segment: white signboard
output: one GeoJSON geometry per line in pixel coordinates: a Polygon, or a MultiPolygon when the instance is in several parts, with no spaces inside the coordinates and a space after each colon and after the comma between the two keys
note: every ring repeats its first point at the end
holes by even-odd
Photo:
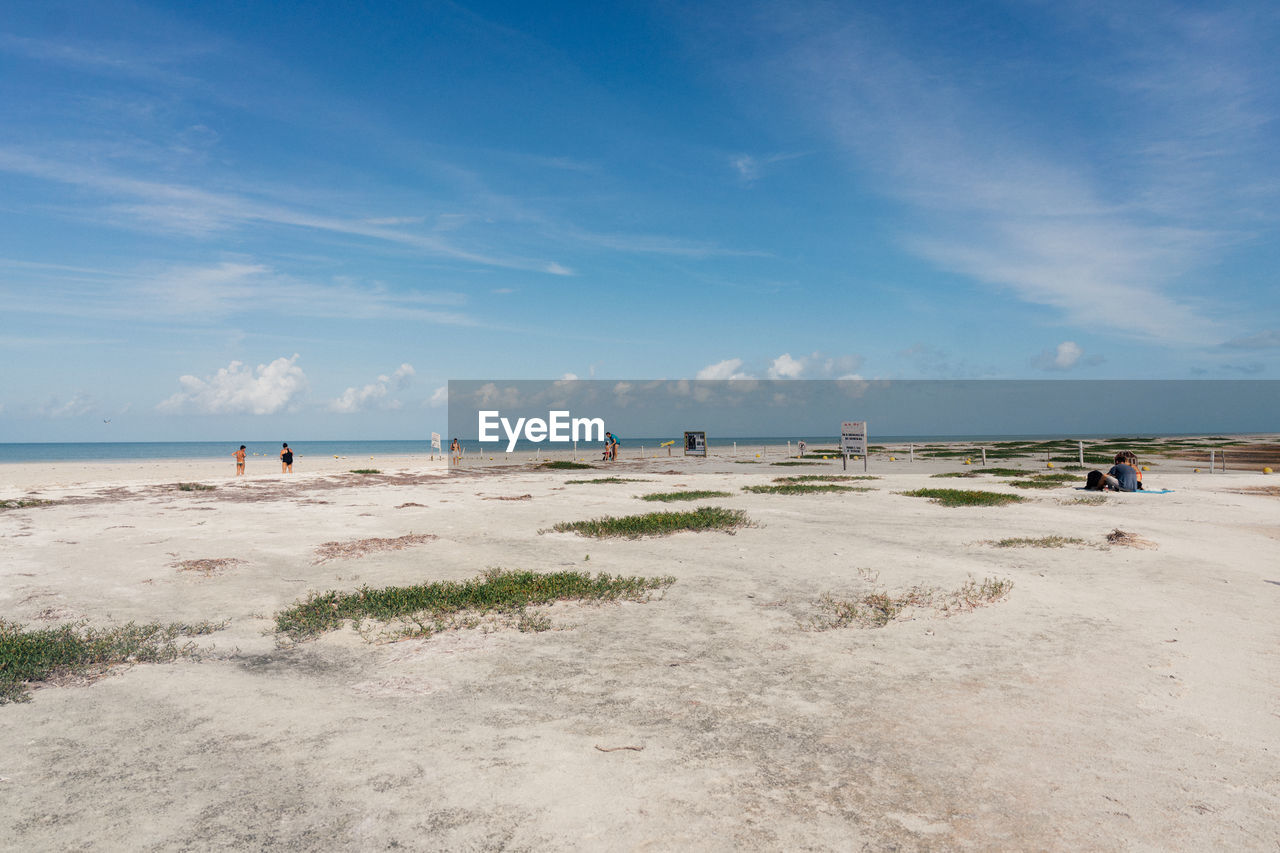
{"type": "Polygon", "coordinates": [[[442,451],[441,438],[440,433],[432,432],[431,435],[431,446],[434,451],[442,451]]]}
{"type": "Polygon", "coordinates": [[[687,431],[684,433],[685,441],[685,455],[702,456],[706,457],[706,434],[702,431],[687,431]]]}
{"type": "Polygon", "coordinates": [[[841,429],[841,450],[846,455],[858,455],[865,456],[867,452],[867,422],[863,421],[843,422],[841,429]]]}

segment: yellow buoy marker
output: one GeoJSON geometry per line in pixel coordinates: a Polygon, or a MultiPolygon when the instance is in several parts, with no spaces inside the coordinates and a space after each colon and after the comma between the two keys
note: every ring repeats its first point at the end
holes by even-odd
{"type": "Polygon", "coordinates": [[[1273,473],[1273,469],[1270,467],[1264,467],[1262,471],[1263,474],[1269,474],[1273,473]]]}
{"type": "Polygon", "coordinates": [[[896,457],[892,456],[889,457],[890,461],[896,461],[896,457]]]}
{"type": "Polygon", "coordinates": [[[1050,461],[1051,462],[1047,462],[1047,467],[1051,469],[1054,468],[1054,464],[1050,461]]]}
{"type": "Polygon", "coordinates": [[[1143,472],[1149,471],[1149,467],[1144,465],[1141,469],[1143,472]]]}
{"type": "Polygon", "coordinates": [[[1196,468],[1194,469],[1194,473],[1200,473],[1200,470],[1202,469],[1196,468]]]}

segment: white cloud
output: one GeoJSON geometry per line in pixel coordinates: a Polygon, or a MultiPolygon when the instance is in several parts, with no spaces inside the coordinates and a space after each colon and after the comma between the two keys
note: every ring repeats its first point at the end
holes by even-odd
{"type": "Polygon", "coordinates": [[[447,405],[448,399],[448,387],[446,384],[435,389],[428,401],[428,405],[433,408],[437,408],[447,405]]]}
{"type": "Polygon", "coordinates": [[[571,276],[575,274],[573,270],[560,264],[555,262],[552,262],[547,264],[543,271],[554,275],[565,276],[571,276]]]}
{"type": "Polygon", "coordinates": [[[212,376],[202,379],[191,374],[179,377],[182,390],[157,405],[157,410],[165,413],[240,414],[268,415],[287,409],[306,390],[307,380],[304,371],[297,364],[300,355],[296,354],[289,358],[282,357],[249,371],[241,361],[234,361],[212,376]]]}
{"type": "Polygon", "coordinates": [[[799,379],[805,369],[806,359],[802,357],[798,359],[794,358],[788,353],[784,353],[773,360],[766,374],[769,379],[799,379]]]}
{"type": "Polygon", "coordinates": [[[695,378],[701,380],[747,379],[752,377],[740,371],[744,361],[739,358],[730,358],[705,367],[698,371],[695,378]]]}
{"type": "Polygon", "coordinates": [[[60,418],[81,417],[90,413],[95,405],[93,399],[88,395],[82,392],[77,392],[70,399],[63,401],[56,396],[52,396],[36,410],[38,415],[49,418],[60,418]]]}
{"type": "Polygon", "coordinates": [[[759,177],[760,169],[759,162],[752,156],[743,154],[731,158],[731,165],[738,173],[743,180],[751,183],[759,177]]]}
{"type": "Polygon", "coordinates": [[[1064,341],[1053,350],[1045,350],[1035,360],[1034,365],[1044,370],[1068,370],[1076,366],[1083,354],[1083,350],[1074,341],[1064,341]]]}
{"type": "Polygon", "coordinates": [[[561,380],[564,381],[568,381],[577,380],[579,377],[575,374],[571,372],[567,372],[562,375],[561,380]]]}
{"type": "MultiPolygon", "coordinates": [[[[1221,307],[1195,275],[1231,247],[1255,239],[1256,211],[1273,205],[1277,189],[1270,153],[1272,62],[1263,39],[1231,13],[1155,6],[1143,16],[1069,4],[1036,6],[1041,26],[1057,31],[1067,49],[1081,49],[1085,29],[1110,47],[1094,57],[1095,71],[1078,81],[1096,101],[1126,112],[1122,119],[1101,123],[1085,145],[1063,130],[1075,117],[1070,111],[1029,123],[1024,99],[1006,96],[1005,61],[974,69],[953,53],[924,51],[875,19],[831,5],[801,3],[763,17],[755,82],[783,88],[781,94],[827,128],[871,185],[915,209],[901,238],[907,247],[940,267],[1024,302],[1050,307],[1074,324],[1112,328],[1117,334],[1164,343],[1208,345],[1222,340],[1221,307]]],[[[1054,65],[1018,54],[1030,77],[1058,75],[1054,65]]],[[[759,166],[748,159],[734,166],[746,178],[759,166]]]]}
{"type": "Polygon", "coordinates": [[[1261,349],[1280,348],[1280,330],[1267,330],[1254,335],[1236,338],[1225,342],[1222,346],[1226,348],[1237,349],[1261,349]]]}
{"type": "Polygon", "coordinates": [[[394,409],[400,408],[401,402],[395,399],[387,399],[392,390],[400,390],[407,387],[415,373],[414,367],[407,363],[402,363],[391,375],[378,375],[375,381],[360,388],[348,387],[341,396],[329,402],[328,409],[333,412],[342,413],[355,413],[376,404],[383,408],[394,409]]]}

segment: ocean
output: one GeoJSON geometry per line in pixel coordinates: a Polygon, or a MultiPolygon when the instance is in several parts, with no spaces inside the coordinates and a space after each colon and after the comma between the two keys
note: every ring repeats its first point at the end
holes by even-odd
{"type": "MultiPolygon", "coordinates": [[[[0,443],[0,463],[83,461],[87,462],[153,459],[210,459],[228,457],[238,448],[240,441],[221,442],[82,442],[0,443]]],[[[289,443],[297,456],[336,456],[351,457],[425,455],[433,453],[429,440],[343,441],[300,441],[289,443]]],[[[1039,435],[883,436],[871,435],[872,444],[967,442],[988,444],[1001,441],[1024,441],[1098,439],[1114,437],[1109,435],[1039,435]]],[[[831,435],[787,437],[707,437],[711,452],[731,452],[735,444],[741,453],[753,448],[794,446],[798,440],[804,440],[810,449],[838,447],[839,437],[831,435]]],[[[683,455],[682,435],[667,437],[620,438],[621,448],[656,450],[665,442],[674,441],[672,455],[683,455]]],[[[279,441],[246,442],[248,455],[276,458],[282,448],[279,441]]],[[[563,451],[569,447],[532,443],[521,440],[514,449],[519,453],[563,451]]],[[[483,450],[477,441],[462,441],[465,452],[471,454],[483,450]]],[[[490,455],[506,450],[505,440],[501,445],[485,444],[483,452],[490,455]]],[[[580,453],[603,448],[601,441],[579,445],[580,453]]],[[[441,440],[446,453],[450,439],[446,437],[441,440]]],[[[1143,437],[1175,437],[1171,435],[1149,435],[1143,437]]]]}

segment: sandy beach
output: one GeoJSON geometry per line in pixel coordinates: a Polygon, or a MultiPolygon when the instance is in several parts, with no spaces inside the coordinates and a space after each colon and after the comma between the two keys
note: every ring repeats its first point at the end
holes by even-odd
{"type": "MultiPolygon", "coordinates": [[[[227,460],[0,465],[0,498],[50,502],[0,511],[0,618],[30,628],[69,623],[226,621],[225,628],[199,639],[200,659],[121,667],[102,677],[36,687],[29,702],[0,705],[0,850],[375,850],[1280,850],[1280,481],[1254,470],[1195,474],[1197,462],[1156,460],[1146,482],[1171,494],[1088,494],[1073,486],[1022,490],[993,475],[940,480],[935,474],[968,470],[959,460],[873,460],[865,491],[791,495],[743,492],[787,475],[842,474],[839,461],[791,468],[743,457],[628,459],[583,472],[500,465],[455,469],[424,456],[368,459],[300,458],[291,477],[273,460],[252,458],[242,479],[227,460]],[[484,626],[394,642],[349,628],[295,645],[275,634],[273,614],[317,592],[472,578],[491,568],[675,577],[650,601],[546,607],[551,631],[484,626]],[[882,627],[820,628],[823,596],[846,599],[920,586],[949,591],[989,577],[1013,582],[1006,596],[957,613],[910,606],[882,627]],[[632,540],[543,532],[557,522],[708,505],[745,510],[751,527],[632,540]],[[936,486],[1020,494],[1026,501],[1002,507],[946,507],[900,492],[936,486]],[[325,560],[324,544],[434,535],[406,548],[325,560]],[[684,489],[721,490],[731,495],[686,505],[646,503],[636,496],[684,489]],[[1083,540],[1063,547],[995,547],[996,540],[1056,536],[1083,540]],[[1138,546],[1107,543],[1117,528],[1135,536],[1138,546]],[[635,482],[568,484],[611,475],[635,482]]],[[[1043,472],[1043,461],[999,462],[1043,472]]]]}

